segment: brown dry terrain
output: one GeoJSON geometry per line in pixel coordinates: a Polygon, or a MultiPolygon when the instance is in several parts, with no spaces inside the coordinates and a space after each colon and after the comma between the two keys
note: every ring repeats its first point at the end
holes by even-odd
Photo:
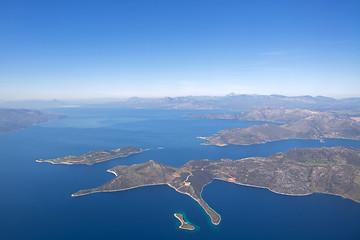
{"type": "Polygon", "coordinates": [[[171,167],[151,160],[145,163],[128,166],[116,166],[108,171],[117,174],[115,178],[101,186],[95,188],[79,191],[71,196],[79,196],[99,192],[108,192],[125,190],[143,186],[156,185],[167,185],[179,192],[188,195],[198,202],[209,216],[213,224],[219,224],[222,218],[202,199],[201,194],[204,186],[210,183],[215,179],[251,186],[266,188],[276,193],[292,195],[306,195],[316,192],[338,195],[360,202],[360,149],[345,147],[324,148],[316,148],[294,149],[284,153],[280,153],[265,157],[253,157],[232,161],[225,159],[221,161],[203,160],[193,160],[178,168],[171,167]]]}
{"type": "MultiPolygon", "coordinates": [[[[211,145],[224,146],[229,144],[236,145],[247,145],[264,143],[273,141],[293,139],[316,139],[321,140],[327,138],[332,138],[360,140],[360,122],[354,120],[347,116],[324,112],[319,112],[301,109],[267,108],[261,108],[245,113],[235,115],[234,119],[256,121],[268,121],[282,123],[280,126],[275,124],[254,125],[246,128],[234,128],[222,130],[214,136],[210,137],[200,137],[208,141],[204,145],[211,145]]],[[[217,118],[222,119],[228,119],[232,116],[228,114],[210,114],[205,115],[190,115],[194,117],[217,118]]]]}

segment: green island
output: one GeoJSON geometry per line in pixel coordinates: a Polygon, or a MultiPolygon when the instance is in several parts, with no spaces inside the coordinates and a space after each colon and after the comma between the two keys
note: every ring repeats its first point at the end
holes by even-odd
{"type": "Polygon", "coordinates": [[[66,164],[70,165],[77,164],[82,164],[91,165],[97,163],[106,161],[122,157],[126,157],[130,155],[142,152],[148,150],[146,149],[142,149],[131,146],[125,146],[127,147],[120,148],[113,150],[102,150],[92,151],[88,153],[81,156],[68,156],[59,158],[49,159],[40,159],[35,161],[38,162],[49,162],[53,164],[66,164]]]}
{"type": "Polygon", "coordinates": [[[126,190],[144,186],[159,185],[167,185],[179,192],[187,195],[199,203],[210,218],[213,224],[218,225],[222,217],[202,199],[202,192],[204,187],[215,179],[242,185],[266,188],[276,193],[297,196],[308,195],[316,192],[337,195],[360,202],[360,149],[340,146],[338,147],[331,147],[295,149],[285,152],[278,153],[267,157],[252,157],[236,160],[224,159],[216,161],[206,159],[190,161],[178,168],[165,165],[151,160],[143,163],[126,166],[119,165],[107,171],[114,173],[116,177],[101,186],[76,192],[72,196],[74,197],[99,192],[110,192],[126,190]]]}
{"type": "Polygon", "coordinates": [[[185,221],[182,214],[178,213],[174,213],[175,218],[177,218],[180,222],[181,225],[179,227],[180,229],[189,230],[195,230],[195,226],[194,226],[190,224],[185,221]]]}
{"type": "Polygon", "coordinates": [[[265,121],[277,123],[277,124],[268,123],[261,125],[255,125],[243,128],[234,128],[221,130],[218,134],[210,137],[197,137],[208,141],[203,145],[215,145],[219,146],[234,145],[244,145],[259,144],[274,141],[293,139],[307,139],[322,140],[326,138],[332,138],[345,139],[360,140],[360,121],[345,115],[301,109],[271,108],[260,108],[248,112],[236,114],[223,113],[213,114],[197,114],[187,115],[187,117],[196,117],[214,119],[236,119],[246,121],[265,121]]]}

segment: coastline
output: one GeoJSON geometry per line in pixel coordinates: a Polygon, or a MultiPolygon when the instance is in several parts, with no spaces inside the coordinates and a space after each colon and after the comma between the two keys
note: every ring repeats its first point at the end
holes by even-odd
{"type": "MultiPolygon", "coordinates": [[[[166,184],[169,186],[174,189],[178,192],[182,194],[188,195],[189,196],[199,204],[205,212],[210,218],[211,221],[213,225],[219,225],[221,221],[221,215],[219,214],[213,209],[201,198],[202,199],[197,199],[190,195],[189,193],[183,192],[178,191],[177,189],[169,184],[166,184]],[[220,221],[214,222],[212,218],[208,211],[206,209],[201,202],[201,200],[206,204],[207,208],[211,210],[218,216],[219,220],[220,221]]],[[[200,196],[201,196],[204,187],[212,182],[211,180],[211,182],[203,186],[201,191],[200,196]]]]}
{"type": "Polygon", "coordinates": [[[95,193],[104,192],[111,192],[124,191],[133,189],[143,187],[151,186],[168,185],[167,183],[160,183],[158,184],[154,184],[140,185],[135,187],[125,188],[127,189],[116,190],[118,189],[112,190],[97,190],[86,193],[82,193],[76,194],[81,191],[83,190],[81,190],[75,193],[71,194],[71,197],[75,197],[87,195],[95,193]]]}
{"type": "Polygon", "coordinates": [[[195,230],[195,226],[192,225],[188,223],[183,219],[183,215],[178,213],[174,213],[174,217],[178,219],[180,222],[180,226],[178,228],[191,231],[195,230]],[[184,225],[189,225],[189,227],[184,227],[184,225]],[[179,215],[182,217],[177,216],[179,215]]]}
{"type": "MultiPolygon", "coordinates": [[[[340,196],[345,199],[350,199],[356,202],[360,202],[353,199],[353,198],[357,199],[355,195],[343,193],[343,195],[326,192],[322,192],[320,188],[313,187],[300,181],[298,184],[291,187],[284,186],[280,183],[276,185],[272,185],[266,182],[265,183],[250,181],[250,183],[260,184],[258,185],[248,184],[246,179],[244,180],[235,173],[230,175],[230,172],[221,169],[222,164],[219,168],[213,168],[208,170],[213,173],[199,173],[198,177],[206,176],[201,179],[204,180],[195,186],[196,182],[191,180],[188,182],[190,176],[196,171],[208,171],[206,167],[215,166],[222,163],[219,161],[210,161],[206,159],[202,159],[205,160],[198,166],[192,162],[187,166],[178,170],[172,167],[170,173],[168,168],[161,169],[162,173],[166,174],[170,174],[167,178],[163,177],[156,177],[153,179],[142,179],[136,183],[143,183],[143,185],[129,184],[126,182],[123,184],[112,184],[112,181],[122,181],[122,178],[115,179],[119,175],[124,174],[125,180],[127,179],[126,171],[117,171],[116,168],[107,170],[107,172],[112,173],[116,176],[113,180],[103,185],[95,188],[81,190],[71,195],[73,197],[85,195],[100,192],[112,192],[129,190],[140,187],[160,185],[167,185],[176,191],[182,194],[186,194],[196,201],[210,218],[212,225],[218,225],[222,221],[221,216],[213,208],[212,209],[202,197],[204,187],[213,182],[214,179],[227,182],[234,183],[239,185],[266,189],[274,193],[289,196],[306,196],[316,193],[340,196]],[[180,173],[190,174],[188,176],[184,175],[180,178],[180,173]],[[175,181],[178,177],[181,181],[177,180],[175,181]],[[238,177],[231,176],[234,175],[238,177]]],[[[347,150],[349,149],[335,148],[331,150],[337,152],[347,150]]],[[[153,165],[144,165],[148,167],[154,167],[154,161],[148,160],[153,162],[153,165]]],[[[246,160],[246,158],[236,161],[246,160]]],[[[126,166],[120,169],[126,169],[126,166]]]]}
{"type": "Polygon", "coordinates": [[[288,196],[293,196],[297,197],[308,196],[314,194],[324,194],[329,195],[338,196],[344,199],[348,199],[355,202],[360,204],[360,201],[357,201],[348,197],[343,196],[339,194],[330,193],[326,192],[318,192],[316,191],[308,193],[302,194],[295,194],[278,192],[266,187],[264,187],[253,185],[245,184],[236,182],[232,182],[216,178],[216,180],[218,180],[222,181],[239,185],[249,187],[257,188],[266,189],[276,194],[288,196]]]}
{"type": "Polygon", "coordinates": [[[108,168],[107,172],[112,173],[117,177],[118,176],[116,172],[109,169],[108,168]]]}
{"type": "Polygon", "coordinates": [[[79,164],[88,165],[92,165],[90,164],[81,163],[65,162],[54,162],[50,160],[46,160],[40,159],[35,161],[38,162],[47,162],[53,164],[61,164],[72,165],[79,164]]]}
{"type": "MultiPolygon", "coordinates": [[[[84,159],[80,161],[67,161],[63,160],[58,162],[54,160],[63,159],[65,159],[69,157],[71,157],[70,156],[60,157],[62,158],[46,159],[39,159],[34,161],[39,162],[48,162],[53,164],[57,164],[76,165],[88,165],[88,166],[99,163],[115,159],[119,158],[123,158],[149,150],[151,149],[140,149],[140,151],[138,152],[133,153],[125,154],[121,156],[104,156],[106,157],[96,159],[92,162],[87,162],[86,163],[87,159],[84,159]]],[[[87,154],[85,154],[81,156],[71,156],[72,157],[76,157],[80,158],[87,154]]],[[[120,149],[110,150],[111,151],[121,150],[121,147],[120,149]]],[[[98,150],[96,151],[100,151],[102,150],[98,150]]],[[[92,152],[87,153],[88,154],[92,152]]]]}
{"type": "MultiPolygon", "coordinates": [[[[101,192],[111,192],[124,191],[142,187],[153,186],[163,185],[167,185],[175,190],[176,192],[190,196],[190,197],[198,203],[209,217],[213,225],[219,225],[222,219],[221,220],[221,215],[219,214],[212,208],[202,199],[199,199],[195,198],[188,193],[179,191],[173,186],[167,183],[161,183],[157,184],[148,184],[129,188],[118,190],[99,190],[93,191],[86,193],[81,193],[79,194],[75,193],[71,194],[71,197],[76,197],[101,192]],[[211,215],[208,210],[212,211],[219,217],[219,221],[213,221],[211,215]],[[203,205],[206,204],[205,206],[203,205]]],[[[289,196],[307,196],[316,193],[331,195],[342,197],[342,198],[351,200],[355,202],[360,203],[360,201],[356,201],[350,198],[337,194],[328,193],[324,192],[311,192],[303,194],[296,194],[286,193],[275,191],[269,188],[260,186],[253,185],[236,182],[231,182],[221,179],[216,178],[214,179],[219,180],[225,182],[232,183],[243,186],[258,188],[266,189],[276,194],[284,195],[289,196]]],[[[117,176],[116,172],[110,170],[106,170],[111,173],[112,173],[116,176],[117,176]]],[[[211,183],[211,182],[205,185],[204,185],[201,191],[201,193],[203,192],[203,188],[207,185],[211,183]]]]}
{"type": "Polygon", "coordinates": [[[206,142],[200,143],[200,145],[213,146],[218,146],[220,147],[232,145],[235,146],[250,146],[254,145],[263,144],[280,141],[295,140],[316,140],[321,142],[322,143],[326,142],[325,141],[325,139],[331,139],[350,140],[359,141],[359,139],[351,138],[288,138],[273,140],[260,142],[247,144],[242,144],[224,143],[211,143],[211,140],[209,140],[213,137],[197,137],[198,139],[202,139],[208,141],[206,142]]]}

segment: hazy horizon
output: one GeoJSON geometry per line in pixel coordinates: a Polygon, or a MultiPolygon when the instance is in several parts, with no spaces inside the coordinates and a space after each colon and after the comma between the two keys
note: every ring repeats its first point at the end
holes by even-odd
{"type": "Polygon", "coordinates": [[[22,98],[4,99],[0,99],[0,102],[10,102],[33,101],[54,101],[85,102],[101,102],[120,101],[124,101],[128,100],[132,98],[146,99],[159,98],[168,98],[189,97],[200,97],[198,98],[205,97],[224,97],[233,94],[238,95],[261,96],[281,96],[293,98],[300,97],[304,97],[308,96],[316,98],[317,97],[322,97],[338,99],[355,98],[360,98],[355,96],[353,97],[336,97],[320,95],[307,95],[309,94],[301,95],[294,95],[272,94],[260,94],[252,93],[254,94],[242,93],[234,93],[233,92],[223,95],[186,95],[180,96],[182,95],[171,96],[167,95],[159,96],[146,96],[142,97],[142,96],[119,97],[96,97],[90,98],[92,97],[86,98],[22,98]]]}
{"type": "Polygon", "coordinates": [[[139,0],[111,1],[38,1],[6,0],[0,2],[0,99],[6,100],[37,99],[80,99],[178,96],[222,96],[232,92],[249,94],[298,96],[302,95],[325,96],[337,98],[360,97],[360,29],[357,23],[360,22],[360,2],[355,0],[313,1],[272,1],[258,0],[245,2],[232,0],[224,1],[211,0],[205,1],[167,1],[163,0],[151,1],[139,0]]]}

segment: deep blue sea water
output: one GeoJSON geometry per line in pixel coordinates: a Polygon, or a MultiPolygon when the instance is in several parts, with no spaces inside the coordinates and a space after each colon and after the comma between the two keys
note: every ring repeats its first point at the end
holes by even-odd
{"type": "Polygon", "coordinates": [[[208,217],[198,204],[188,196],[180,194],[167,186],[144,187],[121,192],[99,193],[73,198],[69,196],[80,189],[96,187],[112,179],[114,175],[105,171],[119,164],[127,165],[144,162],[151,159],[176,167],[189,161],[206,158],[216,160],[223,158],[237,159],[252,156],[264,156],[294,148],[346,145],[360,148],[360,141],[328,139],[323,143],[311,140],[289,140],[249,146],[231,146],[221,147],[199,145],[204,141],[195,137],[200,136],[210,136],[223,128],[242,127],[263,123],[232,120],[217,120],[186,118],[182,116],[196,111],[155,110],[135,109],[59,108],[50,111],[66,114],[67,118],[58,120],[21,130],[0,135],[0,185],[1,189],[0,206],[0,239],[146,239],[360,239],[360,204],[337,196],[318,194],[300,197],[279,195],[264,189],[243,186],[220,181],[215,181],[204,188],[203,199],[222,216],[222,223],[217,226],[212,225],[208,217]],[[142,153],[90,166],[72,165],[54,165],[47,163],[36,163],[35,159],[60,157],[68,155],[81,155],[93,150],[119,148],[128,145],[151,149],[142,153]],[[173,216],[173,212],[183,212],[188,220],[198,226],[196,231],[190,232],[178,229],[179,222],[173,216]]]}

